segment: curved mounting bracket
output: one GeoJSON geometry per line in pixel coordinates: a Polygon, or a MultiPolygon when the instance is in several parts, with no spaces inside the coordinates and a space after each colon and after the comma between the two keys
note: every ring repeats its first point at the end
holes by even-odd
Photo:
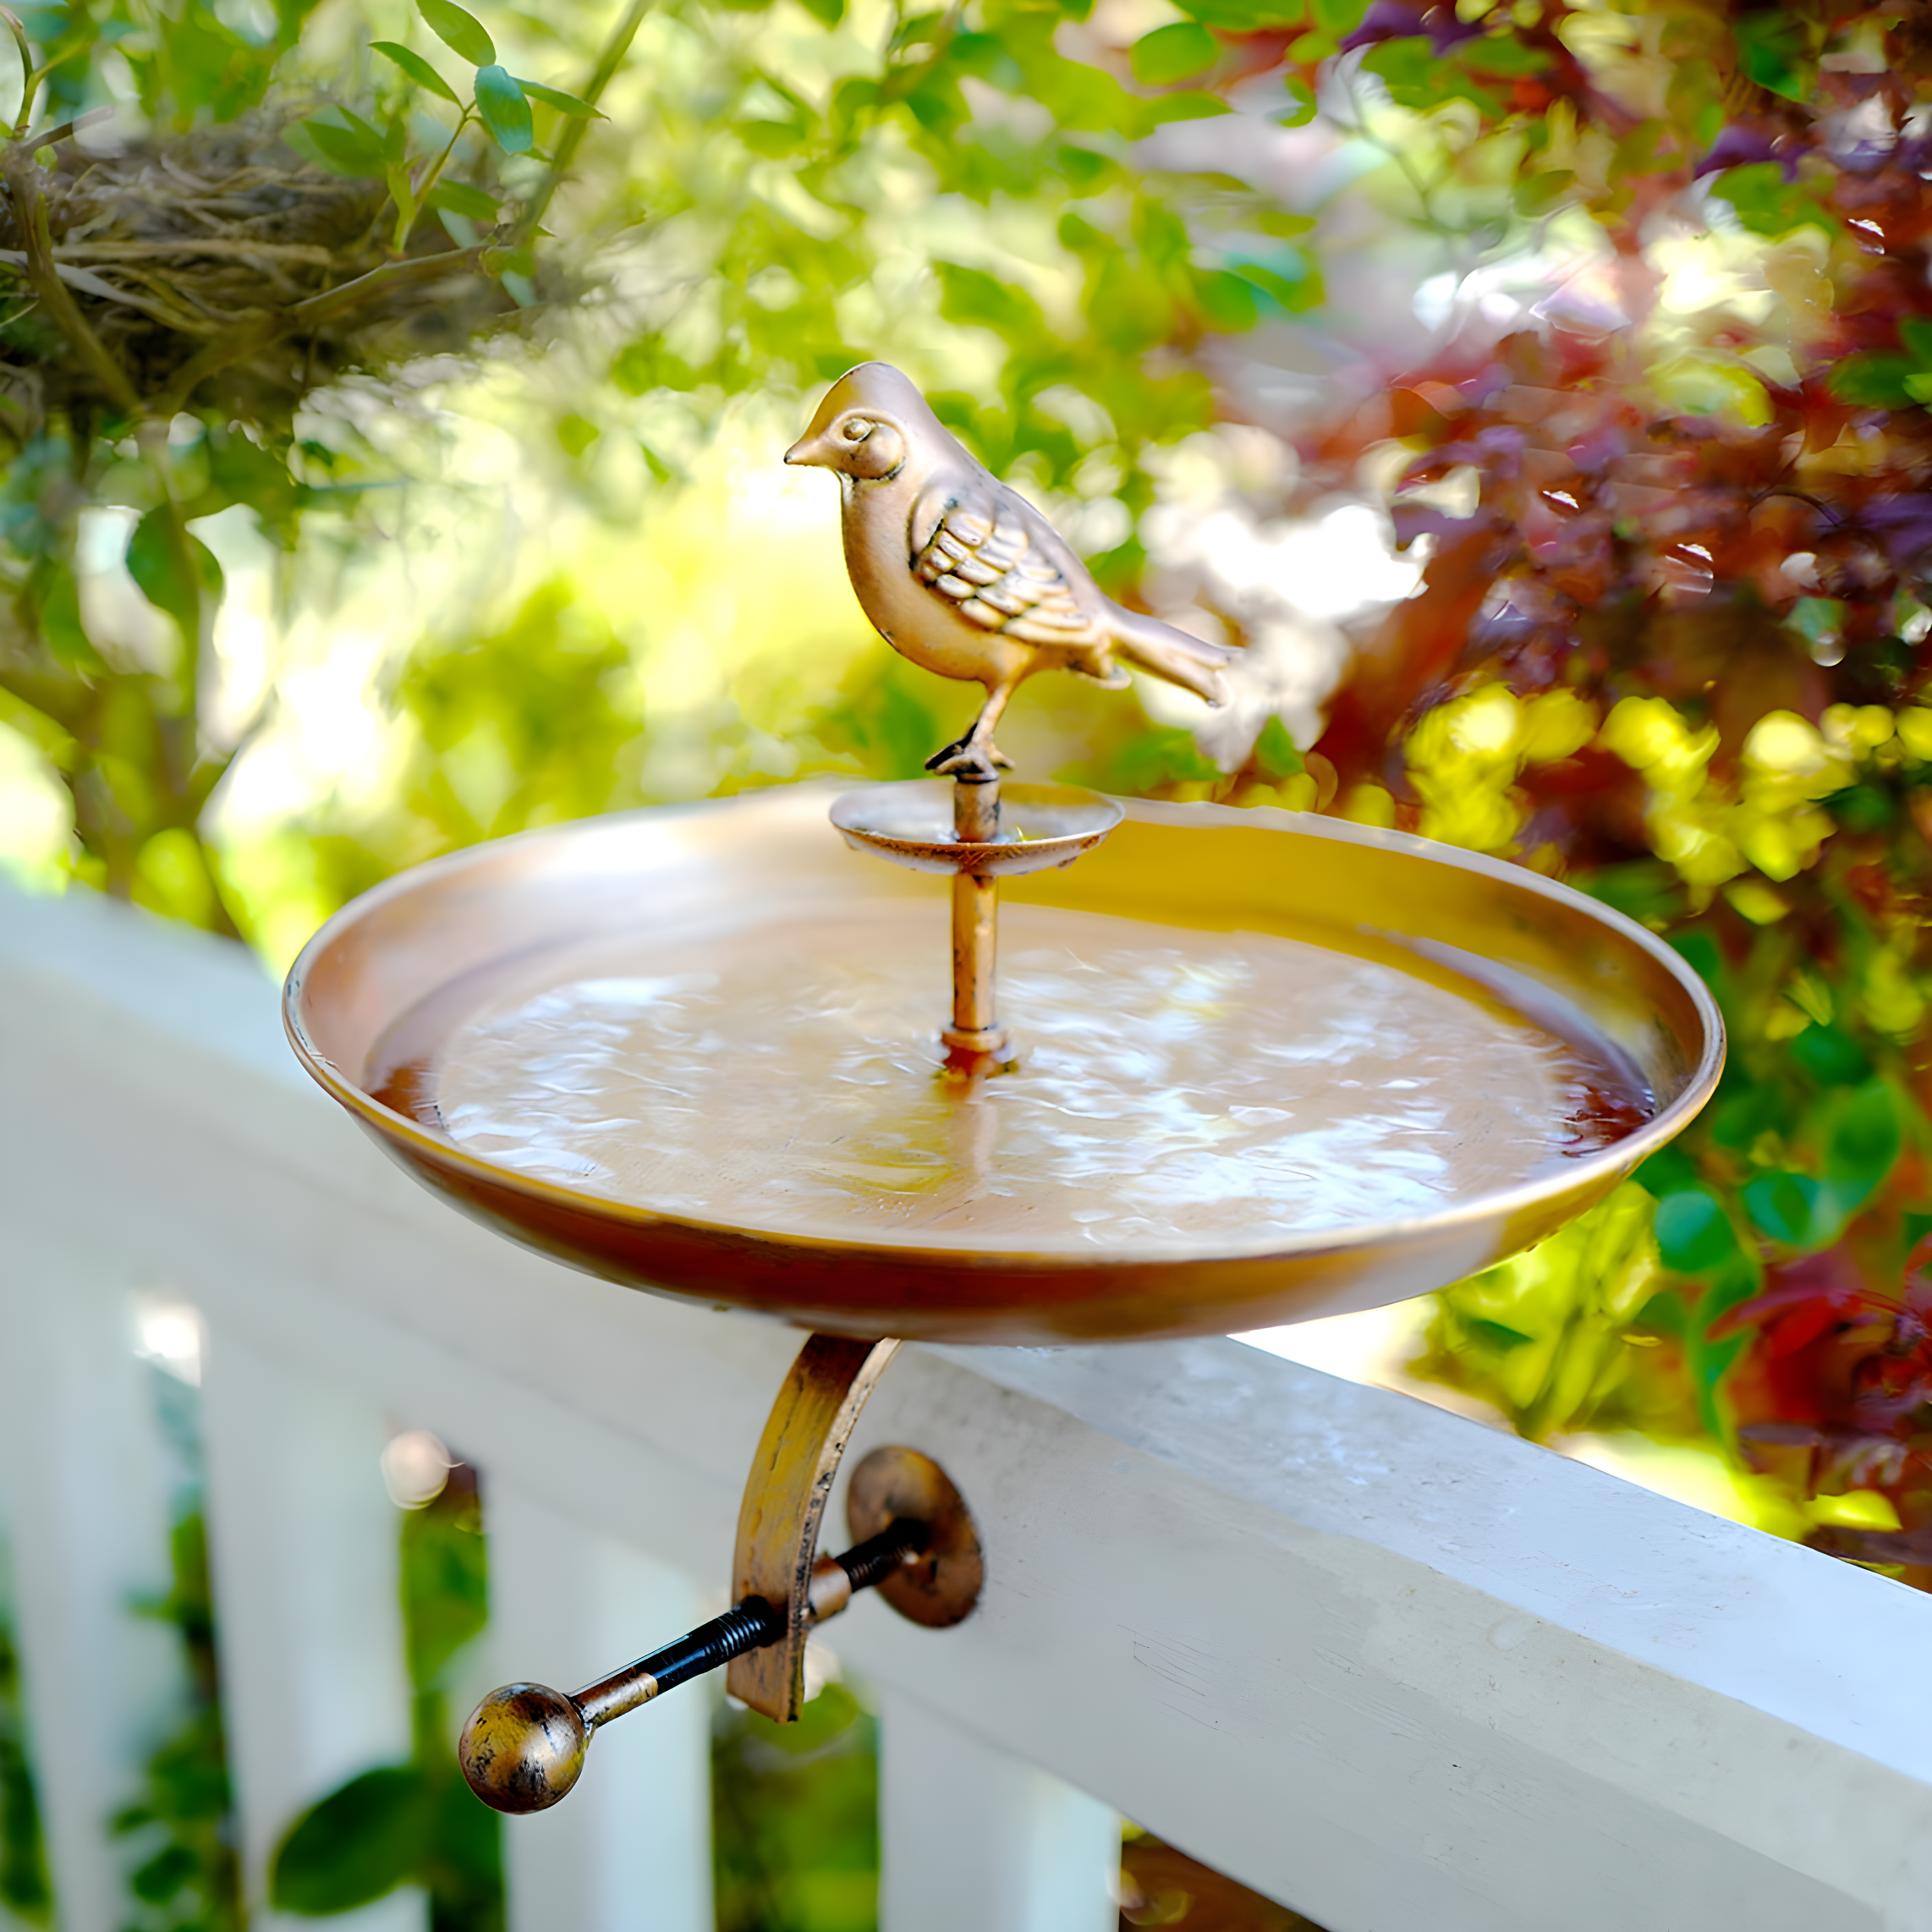
{"type": "Polygon", "coordinates": [[[808,1630],[843,1611],[857,1591],[877,1587],[899,1613],[930,1627],[952,1625],[972,1612],[984,1582],[983,1556],[969,1510],[941,1468],[921,1452],[903,1446],[877,1448],[857,1466],[848,1492],[848,1517],[859,1541],[839,1556],[816,1555],[825,1506],[861,1408],[900,1343],[813,1336],[802,1347],[766,1424],[741,1507],[734,1572],[735,1606],[700,1627],[571,1694],[524,1682],[493,1690],[472,1713],[458,1743],[458,1759],[469,1788],[488,1806],[513,1814],[543,1810],[565,1796],[580,1776],[594,1731],[694,1677],[729,1663],[728,1688],[746,1704],[781,1724],[796,1720],[803,1706],[803,1659],[808,1630]]]}
{"type": "Polygon", "coordinates": [[[796,1721],[804,1705],[804,1649],[813,1620],[810,1593],[824,1510],[859,1412],[901,1343],[891,1338],[870,1342],[815,1334],[804,1344],[771,1413],[747,1479],[738,1523],[732,1584],[733,1603],[760,1597],[785,1615],[784,1638],[731,1660],[726,1678],[729,1693],[750,1708],[782,1724],[796,1721]]]}

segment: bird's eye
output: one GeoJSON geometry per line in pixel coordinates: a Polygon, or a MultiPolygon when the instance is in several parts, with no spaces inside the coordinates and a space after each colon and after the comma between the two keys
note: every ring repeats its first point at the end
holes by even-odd
{"type": "Polygon", "coordinates": [[[874,425],[862,419],[850,419],[843,425],[842,434],[848,442],[856,443],[862,442],[871,433],[874,425]]]}

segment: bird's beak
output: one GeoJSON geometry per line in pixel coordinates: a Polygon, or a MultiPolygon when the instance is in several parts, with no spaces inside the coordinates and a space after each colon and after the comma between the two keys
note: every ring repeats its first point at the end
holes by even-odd
{"type": "Polygon", "coordinates": [[[826,458],[820,438],[808,435],[790,447],[784,454],[783,460],[786,464],[798,466],[824,466],[826,458]]]}

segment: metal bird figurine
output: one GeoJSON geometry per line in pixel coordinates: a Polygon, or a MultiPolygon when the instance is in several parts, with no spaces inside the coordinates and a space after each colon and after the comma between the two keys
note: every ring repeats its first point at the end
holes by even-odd
{"type": "Polygon", "coordinates": [[[1111,601],[1044,516],[1017,492],[989,474],[944,427],[910,381],[893,367],[875,361],[854,367],[835,384],[784,462],[832,469],[841,480],[844,548],[850,579],[864,612],[892,647],[923,668],[985,687],[987,700],[969,733],[928,760],[929,770],[987,777],[1007,765],[991,737],[1014,689],[1036,671],[1063,667],[1116,689],[1129,681],[1111,655],[1117,648],[1144,668],[1219,705],[1227,697],[1218,669],[1232,653],[1111,601]]]}

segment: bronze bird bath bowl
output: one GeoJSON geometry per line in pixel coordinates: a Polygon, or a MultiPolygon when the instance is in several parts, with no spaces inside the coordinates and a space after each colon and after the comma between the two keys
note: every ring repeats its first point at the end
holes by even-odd
{"type": "Polygon", "coordinates": [[[1230,1332],[1371,1307],[1428,1292],[1534,1243],[1591,1204],[1683,1127],[1713,1091],[1722,1059],[1721,1025],[1704,988],[1669,948],[1613,911],[1531,872],[1402,835],[1285,811],[1126,804],[1061,788],[1007,787],[1004,826],[987,824],[994,785],[959,782],[954,833],[943,781],[832,796],[815,784],[536,832],[434,861],[365,894],[316,934],[288,977],[287,1026],[308,1071],[417,1180],[511,1238],[627,1286],[769,1315],[812,1332],[766,1432],[741,1512],[732,1612],[576,1696],[515,1685],[485,1701],[464,1738],[464,1767],[479,1794],[503,1809],[538,1809],[570,1788],[594,1726],[727,1660],[733,1693],[782,1722],[799,1710],[805,1633],[870,1583],[919,1620],[943,1624],[970,1611],[981,1561],[969,1514],[942,1473],[910,1450],[879,1451],[853,1474],[849,1514],[859,1545],[841,1559],[817,1556],[819,1520],[859,1408],[900,1339],[1038,1345],[1230,1332]],[[1005,1017],[992,1011],[993,898],[1005,890],[1005,1017]]]}
{"type": "Polygon", "coordinates": [[[819,1556],[821,1518],[859,1408],[902,1339],[1033,1345],[1222,1333],[1364,1309],[1426,1293],[1531,1245],[1594,1201],[1683,1127],[1714,1090],[1724,1049],[1714,1002],[1677,956],[1628,919],[1532,873],[1403,836],[1297,814],[1122,804],[1072,787],[1002,785],[991,730],[1015,685],[1043,667],[1120,683],[1113,649],[1213,700],[1229,655],[1106,599],[1040,513],[974,463],[898,372],[872,363],[840,380],[788,458],[838,473],[853,589],[895,649],[989,694],[973,731],[931,761],[955,776],[838,797],[810,786],[537,832],[433,862],[369,892],[326,924],[294,963],[284,1002],[289,1037],[309,1072],[414,1178],[513,1239],[626,1286],[769,1315],[810,1332],[768,1421],[744,1493],[726,1616],[574,1694],[518,1683],[491,1694],[469,1720],[458,1753],[473,1790],[503,1811],[542,1809],[574,1784],[594,1729],[722,1662],[736,1697],[782,1723],[800,1710],[806,1634],[868,1587],[917,1622],[944,1626],[971,1612],[983,1572],[972,1516],[943,1471],[913,1448],[880,1449],[855,1468],[847,1494],[853,1549],[819,1556]],[[996,1012],[998,897],[1009,894],[1002,985],[1013,1029],[996,1012]]]}

